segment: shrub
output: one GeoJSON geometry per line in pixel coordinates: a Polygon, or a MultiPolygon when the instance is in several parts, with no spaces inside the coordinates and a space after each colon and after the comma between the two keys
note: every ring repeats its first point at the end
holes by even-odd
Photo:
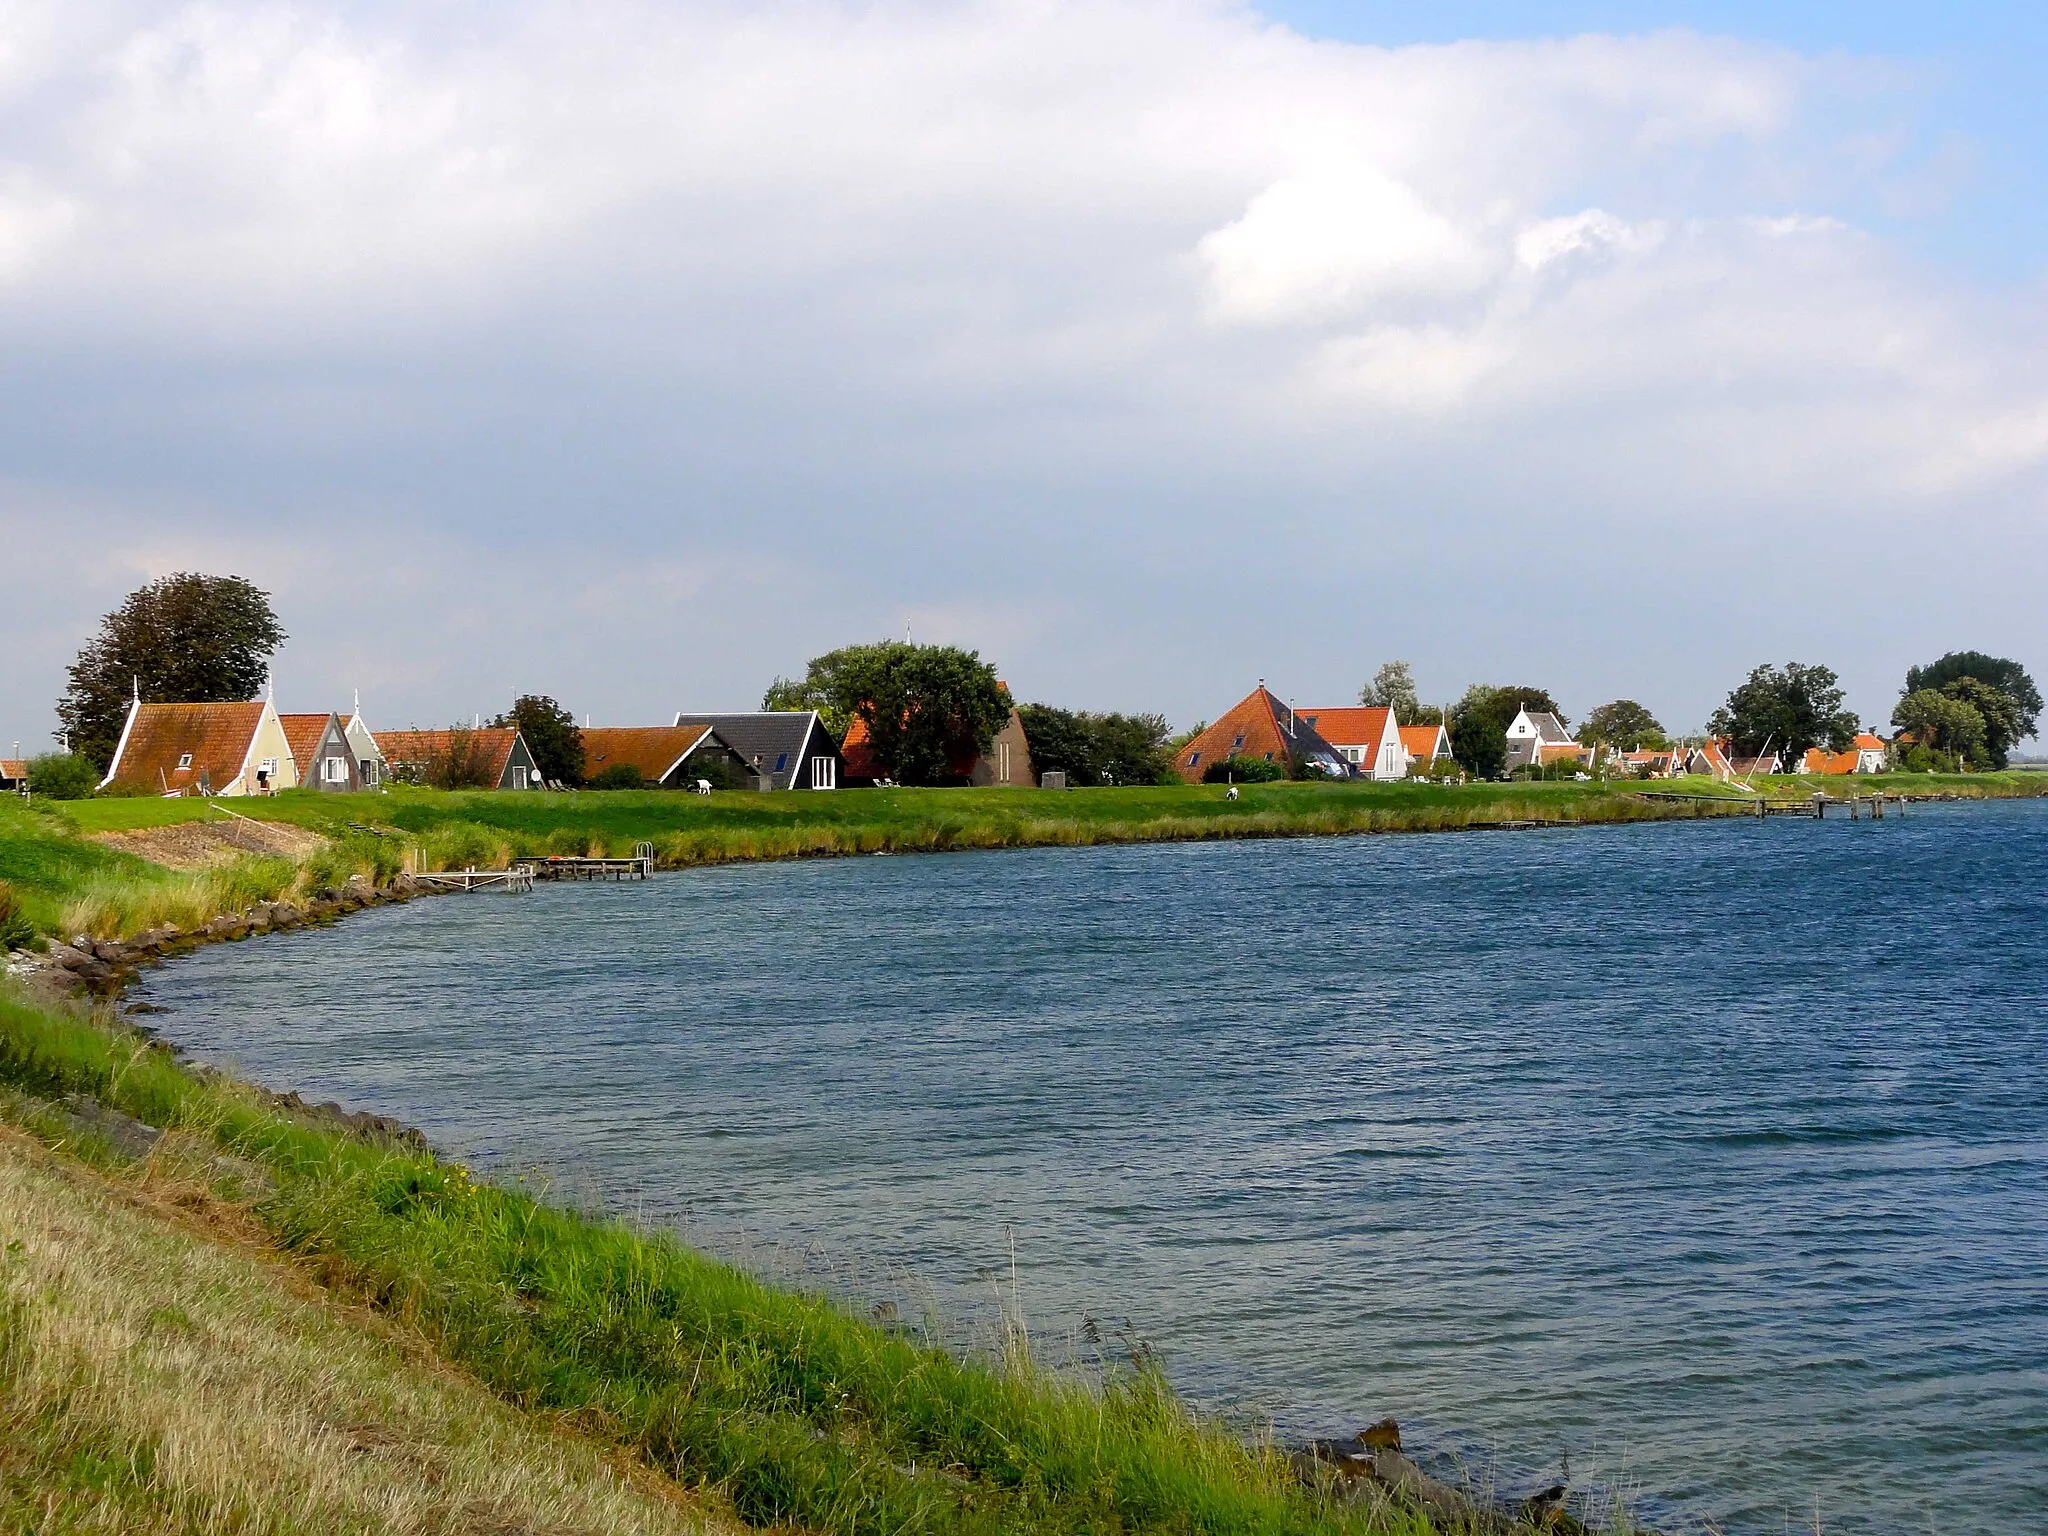
{"type": "Polygon", "coordinates": [[[1228,781],[1242,783],[1273,782],[1283,780],[1288,776],[1286,766],[1281,763],[1267,760],[1233,756],[1211,764],[1204,774],[1204,783],[1220,783],[1228,781]]]}
{"type": "Polygon", "coordinates": [[[50,753],[33,758],[27,767],[31,793],[54,799],[70,800],[86,798],[92,794],[102,775],[83,757],[67,753],[50,753]]]}
{"type": "Polygon", "coordinates": [[[646,787],[646,781],[638,768],[630,763],[616,763],[605,768],[596,775],[586,781],[586,787],[595,790],[638,790],[646,787]]]}
{"type": "Polygon", "coordinates": [[[5,882],[0,882],[0,951],[28,947],[37,937],[36,930],[23,911],[18,898],[5,882]]]}

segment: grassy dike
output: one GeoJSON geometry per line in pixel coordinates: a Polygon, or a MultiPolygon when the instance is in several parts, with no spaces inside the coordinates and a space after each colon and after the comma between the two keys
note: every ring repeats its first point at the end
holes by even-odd
{"type": "MultiPolygon", "coordinates": [[[[1220,785],[1043,791],[1002,789],[685,794],[651,792],[555,794],[397,789],[373,795],[327,795],[308,790],[233,802],[234,814],[314,835],[315,851],[289,857],[238,857],[193,872],[170,870],[94,839],[159,834],[196,824],[231,835],[240,824],[218,803],[189,799],[99,799],[24,807],[0,797],[0,873],[39,932],[115,939],[169,924],[189,932],[219,913],[342,887],[351,878],[382,886],[403,868],[501,867],[512,858],[553,854],[627,854],[650,842],[664,868],[758,860],[982,849],[1458,830],[1504,824],[1593,824],[1733,815],[1753,798],[1704,778],[1651,784],[1552,782],[1462,785],[1379,783],[1246,785],[1233,803],[1220,785]],[[1699,796],[1678,801],[1642,799],[1641,789],[1699,796]]],[[[1770,798],[1876,792],[1996,797],[2048,794],[2048,774],[2006,774],[1769,780],[1761,786],[1770,798]]]]}

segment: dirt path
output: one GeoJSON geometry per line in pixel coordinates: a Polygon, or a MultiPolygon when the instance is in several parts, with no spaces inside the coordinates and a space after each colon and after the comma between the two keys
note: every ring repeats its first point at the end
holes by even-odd
{"type": "Polygon", "coordinates": [[[327,838],[289,823],[260,822],[223,815],[211,820],[186,822],[154,828],[95,834],[92,840],[173,869],[186,871],[199,870],[253,855],[301,859],[326,846],[327,838]]]}

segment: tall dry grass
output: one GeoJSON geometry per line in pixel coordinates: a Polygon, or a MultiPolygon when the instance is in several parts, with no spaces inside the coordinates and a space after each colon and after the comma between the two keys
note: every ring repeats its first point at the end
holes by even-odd
{"type": "MultiPolygon", "coordinates": [[[[0,1230],[8,1237],[0,1267],[0,1530],[259,1536],[279,1533],[598,1531],[673,1536],[725,1526],[653,1479],[615,1466],[592,1444],[516,1413],[394,1331],[327,1305],[277,1265],[192,1233],[134,1196],[46,1155],[16,1133],[0,1131],[0,1230]]],[[[207,1203],[199,1185],[162,1189],[191,1207],[207,1203]]]]}

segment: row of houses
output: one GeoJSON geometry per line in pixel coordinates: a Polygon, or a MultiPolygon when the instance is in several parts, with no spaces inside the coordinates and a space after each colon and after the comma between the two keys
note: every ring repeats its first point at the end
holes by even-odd
{"type": "Polygon", "coordinates": [[[1882,773],[1888,765],[1891,745],[1872,732],[1859,732],[1847,750],[1836,754],[1819,747],[1807,748],[1794,769],[1782,753],[1770,752],[1754,756],[1736,756],[1727,738],[1711,738],[1697,746],[1654,751],[1643,750],[1615,753],[1612,760],[1645,777],[1659,778],[1702,774],[1724,781],[1791,772],[1809,775],[1845,775],[1882,773]]]}
{"type": "MultiPolygon", "coordinates": [[[[431,777],[434,767],[462,756],[465,779],[507,791],[548,787],[522,733],[515,728],[479,727],[469,730],[371,730],[358,706],[346,713],[279,713],[270,699],[236,703],[147,703],[134,699],[102,788],[163,795],[245,796],[303,787],[336,792],[374,789],[389,780],[431,777]]],[[[884,774],[861,722],[837,743],[815,710],[679,714],[667,726],[586,728],[582,732],[588,778],[624,765],[652,786],[680,790],[713,778],[766,790],[827,790],[879,781],[884,774]]],[[[955,765],[958,778],[977,785],[1025,786],[1033,782],[1029,745],[1015,707],[989,751],[955,765]]]]}
{"type": "MultiPolygon", "coordinates": [[[[269,699],[242,703],[146,703],[134,699],[103,787],[164,795],[258,795],[301,786],[336,792],[373,789],[392,778],[417,779],[462,754],[465,780],[512,791],[547,787],[532,753],[517,728],[373,731],[357,706],[347,713],[278,713],[269,699]]],[[[625,765],[649,784],[674,790],[714,778],[767,790],[827,790],[886,781],[864,723],[856,718],[843,741],[836,741],[815,710],[679,714],[667,726],[586,728],[582,733],[588,778],[625,765]]],[[[1173,755],[1173,768],[1187,782],[1197,782],[1231,759],[1307,766],[1330,777],[1397,780],[1451,761],[1451,741],[1441,724],[1402,725],[1391,708],[1364,706],[1292,707],[1261,684],[1173,755]]],[[[1693,747],[1616,753],[1608,760],[1647,778],[1702,773],[1725,781],[1788,771],[1779,754],[1737,758],[1723,739],[1693,747]]],[[[1595,767],[1599,751],[1575,740],[1554,714],[1523,708],[1507,728],[1507,768],[1595,767]]],[[[1022,721],[1014,707],[988,750],[951,765],[953,779],[978,786],[1025,787],[1037,782],[1022,721]]],[[[1843,754],[1809,749],[1797,769],[1810,774],[1876,773],[1887,765],[1888,743],[1863,732],[1843,754]]],[[[16,787],[25,777],[25,765],[0,761],[0,788],[16,787]]]]}
{"type": "MultiPolygon", "coordinates": [[[[1286,705],[1262,683],[1249,695],[1176,752],[1173,768],[1187,782],[1200,782],[1219,764],[1232,759],[1305,764],[1330,776],[1395,780],[1432,769],[1451,758],[1450,738],[1442,725],[1401,725],[1390,708],[1362,706],[1312,707],[1286,705]]],[[[1886,770],[1891,745],[1873,733],[1861,732],[1841,754],[1808,748],[1794,770],[1780,753],[1736,756],[1728,739],[1710,739],[1698,746],[1616,752],[1579,742],[1553,713],[1522,708],[1506,729],[1505,773],[1525,768],[1572,768],[1589,773],[1603,761],[1648,778],[1706,775],[1724,781],[1795,771],[1812,775],[1871,774],[1886,770]]]]}
{"type": "Polygon", "coordinates": [[[1200,783],[1217,765],[1231,760],[1305,764],[1332,778],[1361,777],[1382,780],[1401,779],[1451,757],[1449,738],[1442,725],[1400,725],[1392,708],[1363,706],[1300,708],[1287,705],[1261,682],[1253,691],[1190,741],[1177,747],[1172,766],[1183,780],[1200,783]]]}

